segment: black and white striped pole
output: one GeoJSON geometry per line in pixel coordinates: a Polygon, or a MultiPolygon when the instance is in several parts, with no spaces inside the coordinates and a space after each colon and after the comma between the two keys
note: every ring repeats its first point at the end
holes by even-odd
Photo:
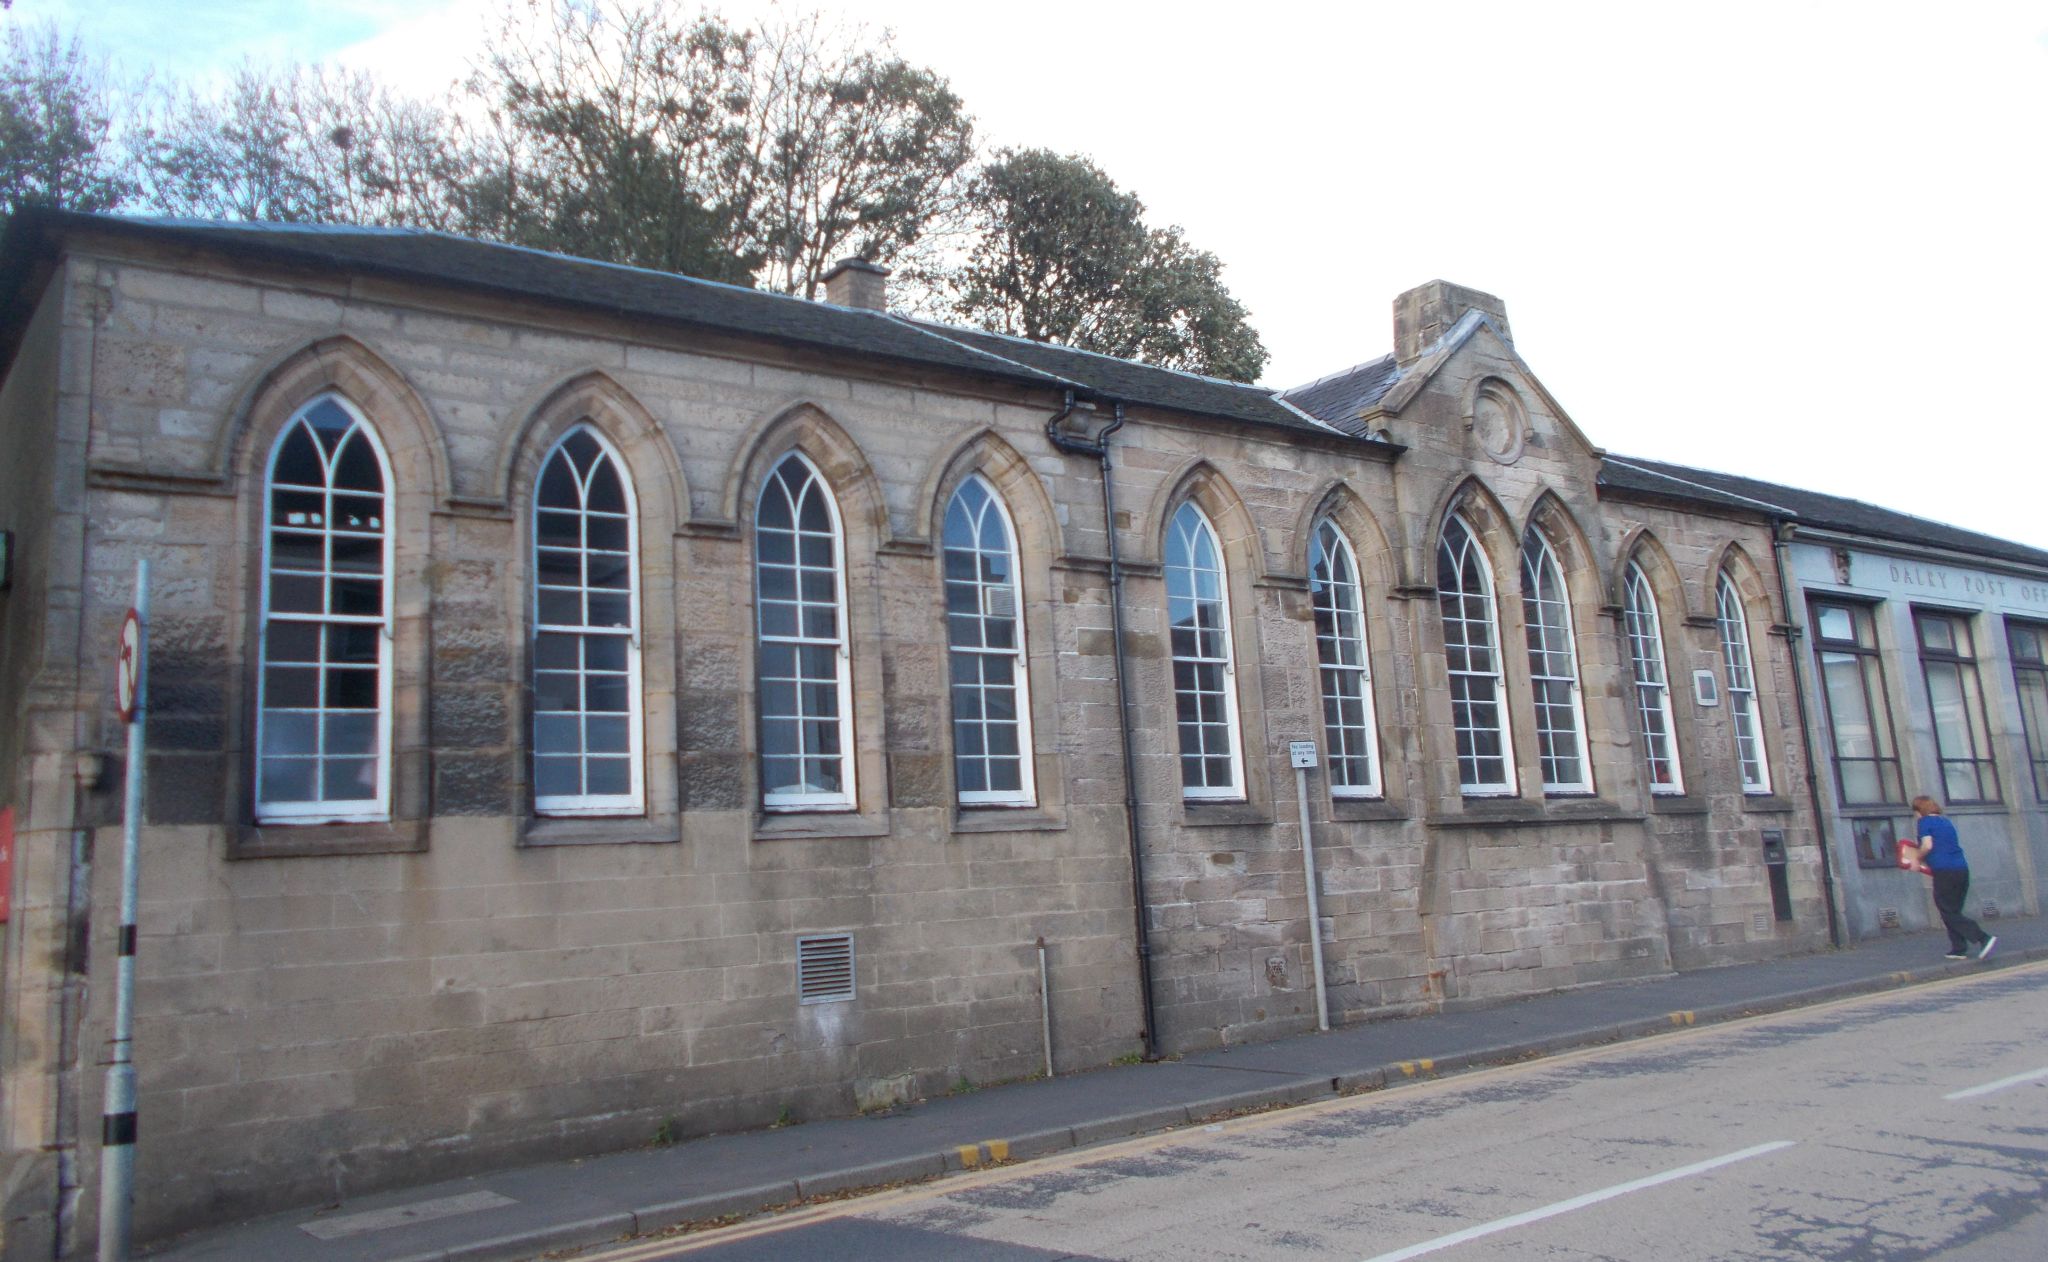
{"type": "Polygon", "coordinates": [[[137,560],[135,602],[123,622],[117,668],[117,701],[127,733],[119,939],[116,966],[116,1007],[105,1086],[102,1133],[98,1257],[101,1262],[126,1262],[130,1255],[135,1147],[137,1133],[136,1078],[131,1056],[137,923],[139,844],[144,806],[145,728],[147,688],[148,560],[137,560]]]}

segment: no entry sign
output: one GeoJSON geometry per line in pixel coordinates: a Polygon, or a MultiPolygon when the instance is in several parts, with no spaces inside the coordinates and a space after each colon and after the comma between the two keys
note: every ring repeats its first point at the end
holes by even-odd
{"type": "Polygon", "coordinates": [[[117,703],[120,720],[124,723],[133,723],[142,647],[140,616],[133,607],[127,611],[121,630],[117,666],[117,703]]]}

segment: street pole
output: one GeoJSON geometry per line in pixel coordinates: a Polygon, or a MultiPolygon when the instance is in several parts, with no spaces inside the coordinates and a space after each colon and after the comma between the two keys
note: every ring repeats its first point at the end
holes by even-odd
{"type": "Polygon", "coordinates": [[[1321,939],[1318,886],[1312,840],[1308,788],[1308,773],[1317,764],[1314,742],[1293,742],[1290,746],[1290,760],[1295,770],[1299,811],[1299,825],[1306,886],[1308,925],[1319,1032],[1330,1030],[1324,956],[1321,939]]]}
{"type": "Polygon", "coordinates": [[[103,1107],[98,1262],[126,1262],[130,1255],[136,1130],[136,1077],[131,1057],[137,924],[139,844],[144,804],[148,621],[149,615],[148,560],[137,560],[133,639],[124,624],[120,686],[127,736],[119,938],[116,965],[116,1004],[103,1107]]]}

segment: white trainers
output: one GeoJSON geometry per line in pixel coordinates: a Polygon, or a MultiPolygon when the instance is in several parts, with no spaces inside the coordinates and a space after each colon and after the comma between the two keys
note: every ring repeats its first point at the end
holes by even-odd
{"type": "Polygon", "coordinates": [[[1995,935],[1987,938],[1978,952],[1976,958],[1981,961],[1990,957],[1997,943],[1998,939],[1995,935]]]}

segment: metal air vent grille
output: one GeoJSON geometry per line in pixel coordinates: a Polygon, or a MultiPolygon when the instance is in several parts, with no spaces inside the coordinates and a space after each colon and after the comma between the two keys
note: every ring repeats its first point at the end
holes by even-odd
{"type": "Polygon", "coordinates": [[[798,994],[800,1005],[853,1000],[855,996],[853,941],[851,933],[799,937],[797,947],[798,994]]]}

